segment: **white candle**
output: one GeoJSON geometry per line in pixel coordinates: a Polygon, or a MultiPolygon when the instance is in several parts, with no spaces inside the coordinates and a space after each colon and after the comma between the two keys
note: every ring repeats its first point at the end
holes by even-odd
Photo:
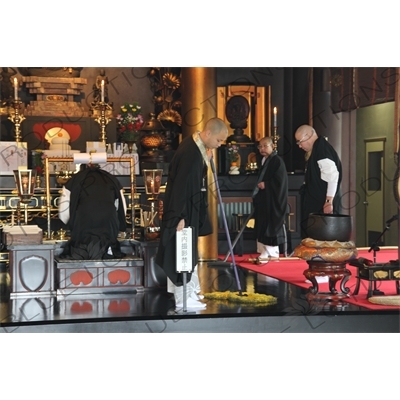
{"type": "Polygon", "coordinates": [[[102,80],[101,83],[101,102],[104,102],[104,80],[102,80]]]}
{"type": "Polygon", "coordinates": [[[14,78],[14,96],[15,100],[18,100],[18,82],[17,78],[14,78]]]}
{"type": "Polygon", "coordinates": [[[274,121],[273,119],[274,125],[274,127],[277,127],[277,107],[274,107],[273,111],[274,115],[274,121]]]}

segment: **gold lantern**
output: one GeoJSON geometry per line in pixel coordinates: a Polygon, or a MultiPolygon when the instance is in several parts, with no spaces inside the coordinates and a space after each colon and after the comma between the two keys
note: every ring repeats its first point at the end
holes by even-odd
{"type": "Polygon", "coordinates": [[[160,188],[161,188],[163,169],[142,169],[143,174],[145,189],[147,195],[149,196],[147,200],[150,202],[150,211],[143,211],[145,234],[146,239],[154,239],[159,236],[161,215],[162,209],[162,203],[158,200],[158,196],[160,193],[160,188]]]}
{"type": "Polygon", "coordinates": [[[149,114],[150,119],[146,121],[141,130],[141,131],[145,131],[140,140],[141,147],[145,150],[139,157],[145,161],[156,162],[164,162],[165,158],[161,149],[165,144],[165,139],[162,133],[164,129],[160,122],[156,118],[154,113],[149,114]]]}
{"type": "Polygon", "coordinates": [[[20,200],[18,204],[17,221],[18,225],[20,225],[20,208],[21,204],[24,204],[25,210],[25,225],[28,225],[27,207],[31,200],[33,196],[36,182],[36,170],[26,169],[19,169],[13,171],[19,198],[20,200]]]}

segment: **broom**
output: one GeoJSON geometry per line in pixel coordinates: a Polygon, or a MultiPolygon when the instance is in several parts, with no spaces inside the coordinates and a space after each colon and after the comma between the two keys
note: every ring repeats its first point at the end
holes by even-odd
{"type": "Polygon", "coordinates": [[[217,176],[214,162],[212,156],[210,160],[211,167],[214,177],[218,199],[222,214],[222,217],[226,234],[229,250],[229,251],[232,256],[232,262],[226,262],[227,256],[224,261],[219,261],[208,263],[208,267],[214,268],[219,267],[233,267],[235,275],[236,283],[237,283],[238,291],[239,296],[248,296],[243,294],[239,278],[233,250],[225,213],[224,209],[221,195],[217,176]]]}
{"type": "MultiPolygon", "coordinates": [[[[219,187],[216,171],[213,159],[211,157],[210,162],[215,181],[218,198],[227,239],[229,251],[223,261],[209,262],[207,267],[233,267],[238,288],[238,292],[222,292],[204,293],[204,298],[212,300],[225,300],[236,303],[245,303],[255,305],[269,305],[276,304],[277,300],[274,296],[254,293],[243,293],[241,287],[234,255],[225,213],[219,187]],[[232,262],[228,262],[226,261],[230,253],[232,256],[232,262]]],[[[235,239],[236,243],[241,233],[235,239]]],[[[247,222],[243,225],[246,226],[247,222]]]]}

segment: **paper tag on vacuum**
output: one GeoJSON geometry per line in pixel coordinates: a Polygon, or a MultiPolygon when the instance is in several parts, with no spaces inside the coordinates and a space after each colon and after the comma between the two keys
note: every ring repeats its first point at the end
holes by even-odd
{"type": "Polygon", "coordinates": [[[192,247],[192,227],[188,227],[181,230],[182,231],[177,231],[176,236],[176,270],[179,274],[179,272],[192,272],[193,268],[192,247]]]}

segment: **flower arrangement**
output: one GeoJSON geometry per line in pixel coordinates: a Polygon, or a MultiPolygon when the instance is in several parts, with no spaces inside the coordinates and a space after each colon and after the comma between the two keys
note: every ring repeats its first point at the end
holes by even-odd
{"type": "Polygon", "coordinates": [[[126,103],[120,107],[120,113],[116,116],[117,125],[117,129],[121,136],[121,140],[126,142],[131,141],[136,141],[139,137],[139,131],[142,127],[144,123],[144,119],[141,110],[141,106],[136,102],[131,103],[126,103]]]}
{"type": "Polygon", "coordinates": [[[46,154],[41,149],[37,149],[37,150],[32,151],[32,159],[33,167],[36,171],[37,175],[41,176],[42,174],[43,176],[44,168],[44,159],[46,158],[46,154]]]}
{"type": "Polygon", "coordinates": [[[239,159],[239,146],[235,143],[237,142],[231,141],[233,142],[228,143],[227,148],[227,152],[228,160],[232,163],[237,162],[239,159]]]}

